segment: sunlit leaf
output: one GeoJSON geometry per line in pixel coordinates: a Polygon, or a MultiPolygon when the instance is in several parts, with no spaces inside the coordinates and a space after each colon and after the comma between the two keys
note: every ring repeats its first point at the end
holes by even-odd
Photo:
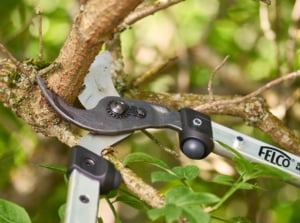
{"type": "Polygon", "coordinates": [[[188,207],[184,207],[183,210],[183,216],[186,217],[189,223],[209,223],[210,221],[210,215],[206,212],[201,209],[202,208],[188,207]]]}
{"type": "Polygon", "coordinates": [[[217,175],[217,176],[213,178],[212,182],[220,184],[225,185],[231,186],[235,181],[231,176],[225,175],[217,175]]]}
{"type": "Polygon", "coordinates": [[[63,220],[65,216],[65,214],[66,204],[62,204],[59,208],[58,210],[58,214],[61,220],[63,220]]]}
{"type": "Polygon", "coordinates": [[[245,217],[233,217],[231,220],[232,223],[251,223],[251,221],[245,217]]]}
{"type": "Polygon", "coordinates": [[[29,216],[23,207],[18,206],[18,205],[8,201],[1,199],[0,200],[0,222],[3,223],[31,223],[29,216]]]}
{"type": "Polygon", "coordinates": [[[136,197],[124,194],[125,195],[121,195],[116,198],[115,201],[118,201],[126,204],[138,210],[143,211],[149,210],[148,209],[148,208],[145,204],[144,202],[137,198],[136,197]]]}
{"type": "Polygon", "coordinates": [[[40,164],[40,166],[48,169],[53,171],[65,174],[67,172],[67,168],[65,167],[55,165],[51,164],[40,164]]]}
{"type": "Polygon", "coordinates": [[[188,188],[184,186],[178,186],[180,187],[175,187],[169,190],[166,195],[166,203],[171,204],[175,204],[178,206],[201,205],[205,205],[215,203],[219,201],[219,199],[216,195],[208,193],[193,192],[188,188]]]}
{"type": "Polygon", "coordinates": [[[187,165],[189,166],[179,166],[172,168],[172,170],[179,178],[187,180],[192,180],[199,176],[199,168],[197,166],[191,165],[187,165]]]}
{"type": "Polygon", "coordinates": [[[255,163],[253,164],[256,171],[255,176],[256,177],[268,177],[283,180],[288,181],[292,181],[293,179],[294,178],[290,175],[284,172],[277,168],[271,167],[271,166],[260,163],[255,163]]]}
{"type": "Polygon", "coordinates": [[[257,0],[255,1],[259,1],[269,5],[271,5],[271,0],[257,0]]]}
{"type": "Polygon", "coordinates": [[[167,204],[165,207],[157,209],[152,209],[147,212],[148,216],[151,220],[156,220],[161,217],[165,218],[166,222],[169,223],[173,223],[174,221],[179,219],[182,213],[182,209],[173,204],[167,204]]]}
{"type": "Polygon", "coordinates": [[[262,188],[254,184],[249,183],[245,182],[243,182],[239,184],[239,189],[248,190],[258,189],[262,189],[262,188]]]}
{"type": "Polygon", "coordinates": [[[126,166],[131,163],[141,162],[150,164],[158,167],[164,169],[168,169],[169,167],[166,163],[159,159],[155,157],[149,155],[145,153],[137,152],[135,153],[128,154],[125,158],[124,157],[123,164],[126,166]]]}
{"type": "Polygon", "coordinates": [[[156,171],[151,173],[151,182],[168,182],[176,180],[180,180],[181,179],[177,176],[168,172],[162,171],[156,171]]]}

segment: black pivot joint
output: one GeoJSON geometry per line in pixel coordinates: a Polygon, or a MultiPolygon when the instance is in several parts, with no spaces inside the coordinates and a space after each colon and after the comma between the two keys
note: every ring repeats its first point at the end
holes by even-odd
{"type": "Polygon", "coordinates": [[[74,169],[75,169],[92,179],[98,180],[100,183],[100,194],[106,194],[112,190],[117,188],[121,182],[121,176],[119,172],[115,169],[114,165],[107,160],[100,156],[78,145],[77,145],[72,148],[71,160],[70,158],[69,168],[67,172],[67,176],[69,177],[74,169]]]}
{"type": "Polygon", "coordinates": [[[188,108],[184,108],[179,111],[180,112],[182,127],[182,131],[179,132],[180,146],[183,153],[188,157],[192,159],[203,159],[212,151],[213,147],[213,143],[212,138],[213,138],[211,122],[210,117],[206,115],[193,110],[188,108]]]}

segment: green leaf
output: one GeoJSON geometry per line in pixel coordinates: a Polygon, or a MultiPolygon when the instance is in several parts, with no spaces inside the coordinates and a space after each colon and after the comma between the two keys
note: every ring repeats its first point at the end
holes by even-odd
{"type": "Polygon", "coordinates": [[[184,215],[187,219],[189,223],[209,223],[210,221],[210,215],[208,213],[204,211],[200,208],[190,207],[184,207],[183,210],[183,217],[184,215]]]}
{"type": "Polygon", "coordinates": [[[212,182],[220,184],[225,185],[231,186],[235,181],[231,176],[225,175],[217,175],[217,176],[213,178],[212,182]]]}
{"type": "Polygon", "coordinates": [[[125,194],[126,195],[121,195],[116,198],[115,201],[123,202],[124,203],[138,210],[143,211],[147,211],[148,209],[149,208],[145,205],[146,204],[137,198],[136,197],[125,194]]]}
{"type": "Polygon", "coordinates": [[[167,192],[166,197],[166,203],[169,204],[175,204],[180,207],[192,205],[206,205],[218,202],[220,200],[219,199],[216,195],[208,193],[204,193],[194,192],[192,191],[188,188],[184,186],[181,186],[173,188],[167,192]]]}
{"type": "Polygon", "coordinates": [[[110,193],[104,195],[104,197],[108,199],[116,197],[118,193],[119,188],[115,189],[112,190],[108,192],[110,193]]]}
{"type": "Polygon", "coordinates": [[[243,178],[245,180],[253,179],[255,171],[255,169],[253,163],[250,162],[240,155],[236,155],[236,153],[234,157],[233,155],[233,160],[235,164],[235,167],[237,171],[243,178]]]}
{"type": "Polygon", "coordinates": [[[144,153],[138,152],[134,153],[131,153],[126,156],[123,161],[123,163],[125,166],[131,163],[140,162],[147,163],[158,167],[164,169],[169,169],[169,167],[166,163],[161,160],[157,158],[144,153]]]}
{"type": "Polygon", "coordinates": [[[1,199],[0,200],[0,222],[3,223],[31,223],[31,221],[28,214],[23,207],[18,206],[18,205],[8,201],[1,199]]]}
{"type": "Polygon", "coordinates": [[[156,171],[151,173],[151,182],[168,182],[176,180],[180,180],[181,179],[177,176],[168,172],[160,171],[156,171]]]}
{"type": "Polygon", "coordinates": [[[66,204],[63,204],[59,207],[58,212],[59,217],[62,221],[64,219],[65,215],[66,204]]]}
{"type": "Polygon", "coordinates": [[[58,166],[50,164],[40,164],[39,166],[46,168],[50,170],[54,170],[53,171],[65,174],[67,172],[67,168],[66,167],[58,166]]]}
{"type": "Polygon", "coordinates": [[[251,221],[245,217],[232,217],[234,218],[230,219],[231,221],[229,222],[238,223],[251,223],[251,221]]]}
{"type": "Polygon", "coordinates": [[[171,223],[179,219],[182,213],[182,209],[176,206],[177,205],[170,204],[166,204],[166,206],[162,208],[156,209],[152,209],[147,212],[149,218],[154,221],[161,217],[164,217],[167,223],[171,223]]]}
{"type": "Polygon", "coordinates": [[[255,177],[269,177],[286,181],[292,181],[293,179],[294,178],[290,175],[278,169],[268,165],[260,163],[254,163],[255,171],[256,169],[255,177]]]}
{"type": "Polygon", "coordinates": [[[248,190],[258,189],[262,189],[262,188],[256,185],[249,183],[245,182],[241,182],[239,185],[239,189],[248,190]]]}
{"type": "Polygon", "coordinates": [[[260,1],[268,5],[271,5],[271,0],[257,0],[260,1]]]}
{"type": "Polygon", "coordinates": [[[179,178],[188,180],[192,180],[199,176],[199,168],[196,166],[192,165],[188,165],[186,166],[180,166],[172,168],[172,170],[179,178]]]}

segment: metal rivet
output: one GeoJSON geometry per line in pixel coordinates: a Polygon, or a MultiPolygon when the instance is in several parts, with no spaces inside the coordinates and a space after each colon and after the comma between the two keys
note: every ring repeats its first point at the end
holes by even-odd
{"type": "Polygon", "coordinates": [[[202,124],[202,120],[199,118],[194,118],[193,121],[193,125],[196,126],[201,126],[202,124]]]}
{"type": "Polygon", "coordinates": [[[94,160],[90,158],[86,158],[84,161],[84,164],[89,167],[92,166],[96,165],[95,164],[95,161],[94,160]]]}
{"type": "Polygon", "coordinates": [[[80,194],[79,199],[82,203],[89,203],[90,200],[88,196],[86,195],[81,195],[80,194]]]}
{"type": "Polygon", "coordinates": [[[234,141],[233,144],[233,148],[238,149],[240,148],[243,143],[244,140],[242,136],[237,136],[234,141]]]}

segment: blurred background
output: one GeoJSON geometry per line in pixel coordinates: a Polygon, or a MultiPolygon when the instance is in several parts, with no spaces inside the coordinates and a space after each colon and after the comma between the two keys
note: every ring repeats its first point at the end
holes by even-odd
{"type": "MultiPolygon", "coordinates": [[[[187,0],[181,3],[143,19],[122,33],[121,38],[125,69],[129,83],[148,71],[156,67],[163,67],[152,81],[139,86],[142,90],[161,92],[207,94],[207,84],[213,70],[229,55],[228,60],[218,72],[213,83],[214,93],[220,95],[246,95],[271,80],[298,69],[300,65],[300,52],[299,48],[300,0],[273,0],[271,5],[261,3],[257,0],[187,0]]],[[[59,221],[58,210],[65,202],[67,184],[63,174],[42,167],[46,165],[63,167],[67,164],[69,149],[56,140],[37,134],[7,109],[0,104],[0,198],[4,198],[23,206],[29,213],[33,222],[53,223],[59,221]]],[[[39,19],[37,11],[42,13],[43,41],[43,60],[50,63],[56,58],[79,9],[79,0],[0,0],[0,40],[18,60],[37,60],[39,51],[39,19]]],[[[219,210],[214,214],[223,218],[231,218],[237,216],[245,216],[253,222],[288,223],[300,222],[300,191],[297,187],[271,179],[261,179],[257,183],[263,190],[239,191],[219,210]]],[[[214,155],[202,161],[191,161],[184,158],[176,159],[160,149],[155,143],[142,133],[136,133],[116,148],[120,157],[132,152],[146,152],[162,159],[172,165],[194,164],[200,167],[199,190],[214,193],[221,197],[228,188],[209,182],[215,174],[237,175],[231,162],[214,155]]],[[[300,137],[299,133],[300,113],[300,95],[299,80],[292,80],[266,91],[263,95],[274,114],[279,118],[300,137]]],[[[272,144],[267,136],[255,128],[248,126],[239,118],[226,116],[212,116],[212,120],[272,144]]],[[[150,222],[144,214],[126,205],[118,205],[118,209],[123,222],[150,222]]],[[[160,142],[171,148],[178,148],[176,134],[171,131],[151,131],[160,142]]],[[[147,165],[143,168],[140,163],[131,166],[145,181],[150,182],[149,176],[152,169],[147,165]]],[[[104,201],[100,210],[105,223],[114,221],[104,201]]],[[[164,189],[165,185],[155,184],[159,188],[164,189]]],[[[211,222],[222,222],[215,219],[211,222]]]]}

